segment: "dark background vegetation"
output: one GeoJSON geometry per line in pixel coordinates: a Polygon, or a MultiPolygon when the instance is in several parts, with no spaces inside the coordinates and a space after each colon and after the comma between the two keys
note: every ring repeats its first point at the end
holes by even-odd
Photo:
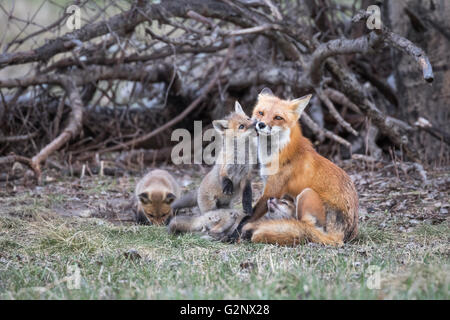
{"type": "Polygon", "coordinates": [[[63,170],[69,166],[76,171],[85,163],[95,171],[102,159],[113,170],[124,165],[150,163],[169,160],[171,148],[170,133],[175,128],[192,129],[194,120],[202,120],[205,128],[215,119],[223,117],[238,99],[249,114],[259,91],[267,86],[282,98],[295,98],[313,92],[314,98],[301,120],[304,133],[313,141],[321,153],[333,159],[356,159],[364,161],[410,161],[426,167],[446,166],[449,159],[449,117],[448,98],[450,86],[449,60],[450,2],[442,0],[369,1],[365,0],[306,0],[284,1],[248,0],[122,1],[3,1],[0,7],[2,29],[0,64],[0,160],[3,180],[23,177],[11,171],[13,162],[21,162],[32,170],[28,175],[40,179],[42,166],[63,170]],[[382,30],[369,30],[366,26],[367,15],[363,11],[372,3],[381,7],[382,30]],[[66,24],[69,15],[65,8],[75,3],[81,8],[82,28],[71,32],[66,24]]]}

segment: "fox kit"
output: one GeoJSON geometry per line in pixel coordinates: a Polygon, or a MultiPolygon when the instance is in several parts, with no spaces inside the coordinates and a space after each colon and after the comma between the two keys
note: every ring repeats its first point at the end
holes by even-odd
{"type": "Polygon", "coordinates": [[[302,201],[303,196],[298,195],[296,199],[286,194],[281,199],[271,198],[267,201],[268,211],[264,216],[255,222],[247,223],[242,230],[242,239],[249,239],[253,242],[267,242],[268,239],[276,238],[276,243],[282,245],[292,245],[302,243],[308,241],[321,243],[330,245],[339,246],[343,244],[342,240],[343,234],[338,230],[334,230],[335,224],[331,215],[324,228],[317,226],[317,221],[314,216],[307,213],[302,216],[302,210],[304,211],[306,205],[302,201]]]}
{"type": "Polygon", "coordinates": [[[173,203],[172,208],[175,209],[198,205],[202,213],[221,208],[229,208],[233,200],[242,195],[243,211],[249,215],[252,211],[252,193],[250,177],[254,161],[256,165],[256,132],[254,127],[254,123],[244,112],[240,104],[236,101],[235,108],[235,112],[231,114],[224,120],[219,120],[213,121],[213,125],[216,131],[225,139],[232,139],[234,151],[226,150],[222,149],[219,154],[215,165],[202,181],[197,192],[190,193],[173,203]],[[240,159],[236,160],[236,155],[242,156],[249,155],[249,159],[240,159]],[[239,145],[245,146],[245,150],[237,151],[239,145]]]}
{"type": "Polygon", "coordinates": [[[241,210],[231,209],[217,209],[202,214],[198,216],[188,216],[178,215],[171,219],[168,227],[169,233],[173,234],[180,233],[191,233],[202,234],[205,238],[227,242],[232,240],[232,235],[244,217],[245,215],[241,210]]]}
{"type": "MultiPolygon", "coordinates": [[[[311,225],[312,220],[317,228],[321,228],[326,232],[340,233],[343,241],[352,240],[357,235],[358,215],[358,197],[352,181],[344,171],[315,151],[310,141],[303,136],[298,121],[312,95],[289,101],[280,99],[274,96],[269,89],[264,89],[259,96],[252,117],[257,120],[256,129],[259,135],[258,142],[258,159],[260,163],[260,173],[265,181],[265,188],[262,196],[255,205],[250,222],[256,221],[264,215],[268,209],[267,201],[272,197],[278,198],[287,193],[293,196],[297,196],[297,209],[298,221],[285,220],[263,221],[254,231],[254,241],[285,244],[297,242],[299,234],[306,232],[305,228],[311,225]],[[267,153],[260,149],[261,142],[268,138],[272,139],[271,152],[267,153]],[[274,166],[278,170],[270,171],[274,166]]],[[[322,242],[320,237],[311,237],[313,241],[322,242]]]]}
{"type": "Polygon", "coordinates": [[[286,193],[281,199],[271,197],[267,201],[268,212],[259,220],[270,220],[287,219],[296,218],[295,201],[293,197],[286,193]]]}
{"type": "Polygon", "coordinates": [[[172,176],[167,171],[157,169],[146,174],[138,183],[135,190],[135,194],[138,206],[138,211],[136,217],[136,221],[139,223],[144,223],[149,222],[156,225],[161,225],[166,223],[172,216],[172,210],[170,206],[173,201],[180,196],[180,187],[172,176]]]}

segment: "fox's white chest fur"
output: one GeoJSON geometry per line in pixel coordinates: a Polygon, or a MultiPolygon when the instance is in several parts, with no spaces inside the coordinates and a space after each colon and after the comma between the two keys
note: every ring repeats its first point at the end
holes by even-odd
{"type": "Polygon", "coordinates": [[[279,156],[281,151],[289,144],[290,140],[290,128],[281,130],[271,135],[258,135],[258,160],[260,164],[260,175],[266,182],[267,176],[272,175],[277,173],[279,169],[279,156]]]}

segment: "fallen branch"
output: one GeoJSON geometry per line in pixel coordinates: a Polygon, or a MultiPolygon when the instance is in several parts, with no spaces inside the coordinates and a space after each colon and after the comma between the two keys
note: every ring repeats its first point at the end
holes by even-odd
{"type": "Polygon", "coordinates": [[[339,91],[335,90],[331,88],[324,89],[324,93],[333,101],[343,106],[348,108],[358,114],[362,114],[362,113],[358,106],[351,101],[348,97],[339,91]]]}
{"type": "MultiPolygon", "coordinates": [[[[367,35],[354,39],[339,39],[331,40],[318,46],[312,55],[312,59],[310,63],[308,73],[313,85],[318,86],[321,80],[322,66],[326,59],[336,55],[360,53],[361,54],[367,54],[374,50],[378,49],[385,43],[389,44],[413,57],[419,65],[422,71],[425,81],[429,82],[433,82],[434,78],[432,67],[429,60],[424,51],[407,39],[394,33],[384,26],[382,28],[371,32],[367,35]]],[[[353,19],[353,23],[368,17],[368,13],[364,12],[357,14],[353,19]]]]}
{"type": "Polygon", "coordinates": [[[39,132],[40,131],[35,131],[35,132],[28,134],[24,135],[10,136],[0,136],[0,143],[8,143],[19,142],[29,140],[37,136],[39,132]]]}
{"type": "Polygon", "coordinates": [[[138,138],[132,140],[125,143],[101,150],[101,154],[102,153],[120,150],[129,148],[149,140],[151,138],[171,127],[179,122],[195,109],[203,100],[211,90],[216,84],[222,72],[225,68],[228,62],[233,54],[234,48],[234,41],[232,41],[226,56],[222,62],[218,70],[212,79],[208,83],[202,91],[202,93],[182,112],[176,117],[171,120],[162,126],[138,138]]]}
{"type": "Polygon", "coordinates": [[[36,178],[40,177],[41,173],[40,167],[35,164],[32,160],[32,159],[26,157],[13,154],[4,157],[0,157],[0,165],[3,164],[10,164],[16,162],[18,162],[26,165],[33,170],[34,173],[36,178]]]}
{"type": "Polygon", "coordinates": [[[351,144],[346,140],[338,136],[332,132],[326,129],[322,128],[321,128],[305,113],[303,113],[301,117],[301,121],[309,128],[313,131],[313,133],[319,137],[324,136],[343,145],[349,149],[350,151],[351,149],[351,144]]]}
{"type": "Polygon", "coordinates": [[[332,102],[328,97],[327,95],[323,93],[323,91],[319,89],[316,92],[319,98],[324,102],[328,109],[331,114],[340,125],[346,130],[356,136],[358,136],[358,132],[352,128],[350,124],[344,120],[337,110],[332,102]]]}
{"type": "Polygon", "coordinates": [[[83,112],[83,107],[80,95],[73,81],[69,79],[61,79],[61,84],[66,91],[72,110],[69,118],[69,122],[67,126],[61,134],[46,146],[36,155],[32,159],[32,165],[40,170],[34,171],[38,173],[37,178],[38,182],[40,182],[41,174],[40,166],[49,156],[49,155],[60,148],[71,139],[75,137],[81,131],[83,112]]]}

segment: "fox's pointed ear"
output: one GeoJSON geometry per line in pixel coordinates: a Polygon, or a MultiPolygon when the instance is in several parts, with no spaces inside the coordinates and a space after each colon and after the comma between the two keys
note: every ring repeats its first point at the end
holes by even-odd
{"type": "Polygon", "coordinates": [[[142,204],[148,204],[150,201],[148,194],[149,193],[143,192],[138,195],[139,199],[142,204]]]}
{"type": "Polygon", "coordinates": [[[263,88],[259,95],[274,96],[273,92],[272,91],[272,90],[267,87],[263,88]]]}
{"type": "Polygon", "coordinates": [[[296,112],[299,117],[300,117],[302,113],[308,104],[312,97],[312,95],[310,94],[294,100],[290,101],[291,106],[294,112],[296,112]]]}
{"type": "Polygon", "coordinates": [[[228,129],[228,121],[226,120],[214,120],[212,123],[214,128],[218,133],[223,134],[226,132],[224,131],[228,129]]]}
{"type": "Polygon", "coordinates": [[[172,193],[168,193],[166,196],[165,201],[166,203],[171,204],[176,198],[176,196],[172,193]]]}
{"type": "Polygon", "coordinates": [[[236,101],[235,104],[235,112],[239,114],[241,114],[245,116],[246,116],[245,112],[243,111],[242,107],[238,101],[236,101]]]}

